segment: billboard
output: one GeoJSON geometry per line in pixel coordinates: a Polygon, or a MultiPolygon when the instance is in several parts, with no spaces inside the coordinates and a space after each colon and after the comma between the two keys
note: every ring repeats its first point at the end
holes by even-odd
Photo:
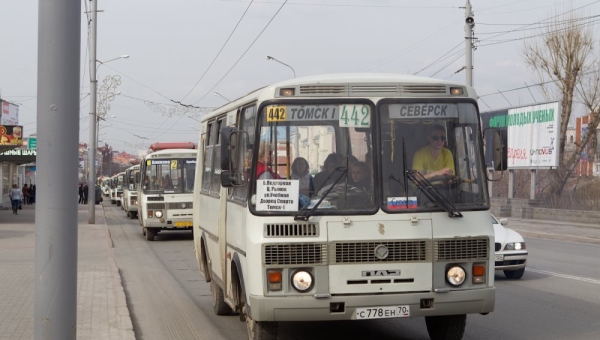
{"type": "Polygon", "coordinates": [[[1,101],[0,125],[18,125],[19,123],[18,115],[19,111],[19,107],[16,105],[5,101],[1,101]]]}
{"type": "Polygon", "coordinates": [[[507,149],[508,157],[508,169],[514,169],[523,168],[527,169],[544,168],[554,168],[558,167],[559,158],[557,145],[559,141],[561,113],[559,103],[555,102],[543,104],[509,109],[506,118],[506,122],[508,133],[508,145],[507,149]]]}
{"type": "Polygon", "coordinates": [[[22,146],[22,134],[23,128],[22,126],[0,125],[0,145],[13,145],[22,146]]]}

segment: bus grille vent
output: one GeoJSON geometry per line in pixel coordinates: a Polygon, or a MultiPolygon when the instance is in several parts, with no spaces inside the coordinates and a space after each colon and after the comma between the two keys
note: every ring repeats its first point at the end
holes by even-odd
{"type": "Polygon", "coordinates": [[[327,264],[327,244],[307,243],[293,243],[291,244],[272,244],[264,245],[263,252],[263,257],[264,265],[299,265],[322,264],[327,264]]]}
{"type": "Polygon", "coordinates": [[[383,241],[335,243],[331,250],[334,254],[331,256],[335,259],[335,263],[354,263],[377,262],[416,262],[431,261],[431,242],[424,240],[416,240],[412,241],[383,241]]]}
{"type": "Polygon", "coordinates": [[[422,94],[446,94],[447,92],[446,86],[432,85],[407,85],[409,86],[404,86],[401,88],[401,92],[405,93],[422,94]]]}
{"type": "Polygon", "coordinates": [[[175,203],[171,202],[172,203],[167,203],[167,208],[170,209],[191,209],[193,205],[193,202],[179,202],[175,203]]]}
{"type": "Polygon", "coordinates": [[[290,224],[265,224],[265,237],[315,237],[319,235],[318,230],[318,225],[314,223],[294,223],[290,224]]]}
{"type": "Polygon", "coordinates": [[[467,239],[458,239],[436,240],[434,244],[434,257],[435,261],[445,261],[468,260],[487,260],[489,255],[489,238],[469,238],[467,239]]]}
{"type": "Polygon", "coordinates": [[[300,86],[300,95],[311,95],[322,94],[326,95],[337,94],[346,94],[347,90],[346,86],[342,85],[314,85],[310,86],[300,86]]]}
{"type": "Polygon", "coordinates": [[[392,93],[394,94],[398,92],[398,90],[397,86],[393,85],[358,85],[356,86],[352,86],[351,90],[353,94],[360,93],[392,93]]]}
{"type": "Polygon", "coordinates": [[[147,198],[148,201],[164,201],[164,197],[160,196],[152,196],[147,198]]]}
{"type": "Polygon", "coordinates": [[[163,203],[148,203],[147,205],[147,209],[150,210],[161,209],[165,209],[165,204],[163,203]]]}

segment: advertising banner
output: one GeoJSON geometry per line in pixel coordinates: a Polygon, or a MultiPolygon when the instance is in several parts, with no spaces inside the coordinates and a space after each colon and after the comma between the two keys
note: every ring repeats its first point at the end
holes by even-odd
{"type": "Polygon", "coordinates": [[[0,125],[0,145],[14,145],[21,146],[22,142],[22,134],[23,128],[22,126],[0,125]]]}
{"type": "Polygon", "coordinates": [[[18,115],[19,111],[19,107],[16,105],[5,101],[1,101],[1,105],[0,124],[3,125],[18,125],[19,123],[18,115]]]}
{"type": "Polygon", "coordinates": [[[559,155],[556,146],[559,140],[561,112],[558,102],[550,103],[517,108],[509,109],[506,118],[506,124],[508,131],[508,143],[507,152],[509,169],[519,169],[554,168],[558,166],[559,155]]]}

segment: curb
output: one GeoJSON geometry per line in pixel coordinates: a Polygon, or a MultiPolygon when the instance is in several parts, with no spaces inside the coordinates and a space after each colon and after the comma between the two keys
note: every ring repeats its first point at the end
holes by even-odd
{"type": "MultiPolygon", "coordinates": [[[[127,302],[121,275],[114,256],[114,246],[105,216],[105,222],[109,251],[108,251],[111,270],[113,287],[115,294],[115,303],[117,319],[117,325],[120,335],[120,339],[127,340],[136,340],[130,313],[127,304],[127,302]]],[[[102,205],[102,212],[104,215],[104,209],[102,205]]]]}
{"type": "Polygon", "coordinates": [[[523,236],[545,239],[558,240],[575,242],[592,244],[596,244],[600,245],[600,239],[594,238],[585,237],[568,235],[564,235],[547,233],[539,232],[533,232],[521,229],[511,228],[519,233],[523,236]]]}

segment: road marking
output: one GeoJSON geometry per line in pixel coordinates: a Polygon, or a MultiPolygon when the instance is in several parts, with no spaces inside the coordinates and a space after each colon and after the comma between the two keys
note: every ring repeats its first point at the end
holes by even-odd
{"type": "Polygon", "coordinates": [[[542,274],[569,279],[591,283],[600,285],[600,280],[597,280],[588,278],[569,275],[552,272],[527,268],[525,270],[529,271],[542,274]]]}

